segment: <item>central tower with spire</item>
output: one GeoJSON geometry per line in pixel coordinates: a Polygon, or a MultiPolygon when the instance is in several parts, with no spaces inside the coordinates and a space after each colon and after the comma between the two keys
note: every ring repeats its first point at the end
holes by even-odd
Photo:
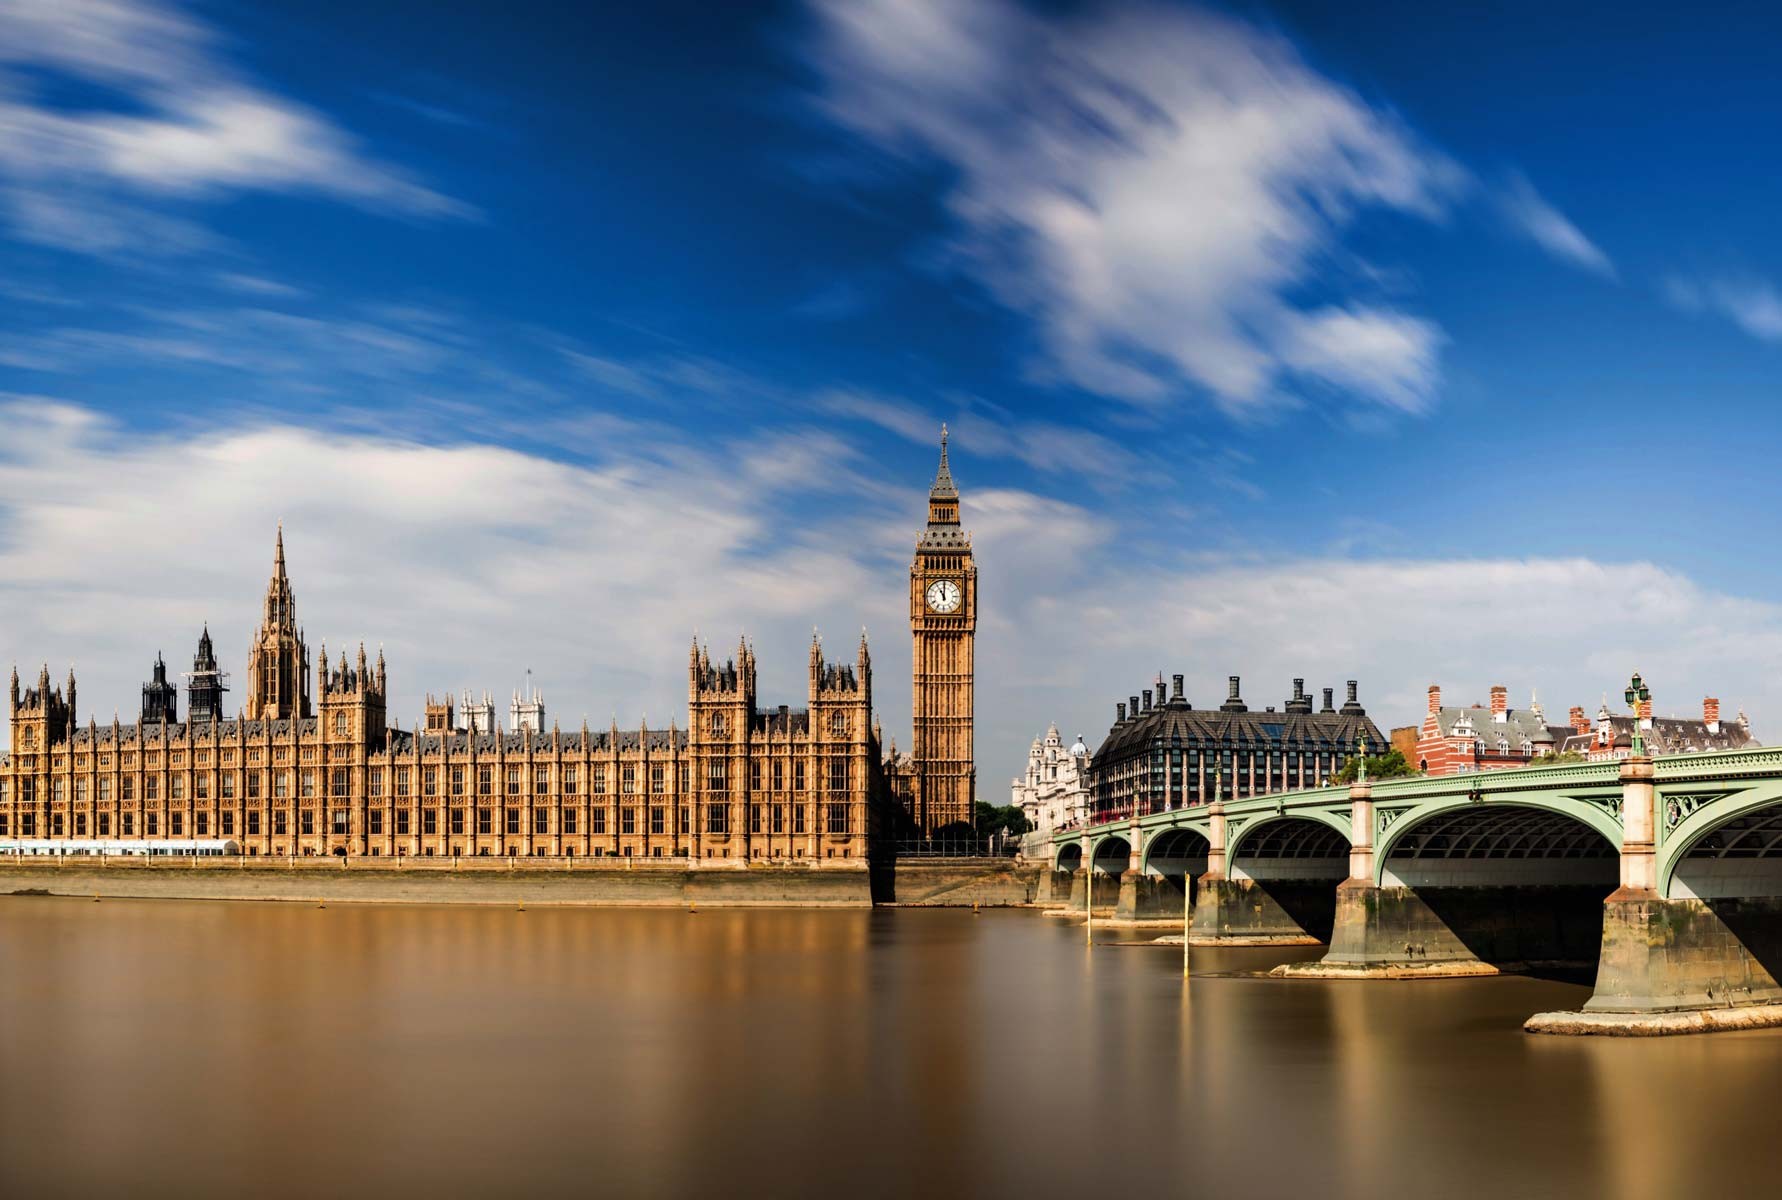
{"type": "Polygon", "coordinates": [[[226,675],[220,670],[206,623],[203,630],[188,678],[188,720],[195,723],[223,721],[223,693],[229,689],[223,682],[226,675]]]}
{"type": "Polygon", "coordinates": [[[958,491],[950,472],[947,428],[942,426],[940,465],[929,494],[927,525],[919,539],[910,573],[910,614],[913,642],[912,668],[913,732],[910,815],[921,832],[930,834],[946,826],[972,822],[975,793],[974,736],[974,644],[978,601],[977,576],[969,534],[962,529],[958,491]]]}
{"type": "Polygon", "coordinates": [[[243,715],[246,720],[308,718],[312,715],[309,687],[309,659],[303,635],[295,620],[294,598],[287,575],[281,523],[277,535],[274,570],[265,596],[263,621],[256,634],[248,658],[248,683],[243,715]]]}

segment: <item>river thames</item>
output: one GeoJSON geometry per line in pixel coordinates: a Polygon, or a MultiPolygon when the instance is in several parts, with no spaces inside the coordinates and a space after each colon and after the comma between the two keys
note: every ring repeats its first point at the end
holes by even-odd
{"type": "Polygon", "coordinates": [[[1104,943],[1087,950],[1080,928],[1027,911],[863,910],[706,911],[257,904],[0,897],[0,1195],[795,1196],[1379,1195],[1664,1197],[1772,1191],[1782,1160],[1782,1036],[1772,1031],[1651,1040],[1541,1038],[1519,1031],[1527,1014],[1582,1004],[1583,984],[1520,978],[1399,983],[1278,981],[1247,975],[1307,951],[1195,951],[1195,977],[1184,987],[1178,950],[1104,943]]]}

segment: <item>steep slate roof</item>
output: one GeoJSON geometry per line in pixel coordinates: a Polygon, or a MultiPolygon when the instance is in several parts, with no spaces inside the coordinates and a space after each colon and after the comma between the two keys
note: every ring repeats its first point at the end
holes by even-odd
{"type": "MultiPolygon", "coordinates": [[[[390,753],[413,754],[417,741],[425,752],[438,752],[443,737],[449,737],[452,752],[467,752],[473,743],[477,753],[494,755],[498,747],[511,755],[523,753],[529,743],[534,753],[550,752],[553,743],[551,733],[475,733],[456,731],[446,735],[391,729],[386,732],[386,748],[390,753]]],[[[78,728],[69,740],[72,746],[151,745],[160,743],[161,722],[132,723],[116,725],[108,724],[78,728]]],[[[319,736],[320,728],[317,718],[229,721],[216,723],[221,741],[233,741],[242,733],[250,741],[264,738],[269,731],[277,738],[291,734],[293,725],[306,737],[319,736]]],[[[648,750],[684,748],[688,743],[686,731],[651,730],[646,737],[648,750]]],[[[639,747],[640,730],[620,731],[617,743],[622,750],[639,747]]],[[[590,750],[611,749],[611,732],[590,733],[590,750]]],[[[580,731],[561,734],[563,750],[579,752],[582,745],[580,731]]],[[[169,722],[165,727],[169,742],[183,739],[189,725],[169,722]]],[[[209,731],[207,722],[196,728],[200,738],[209,731]]]]}
{"type": "Polygon", "coordinates": [[[1492,745],[1500,735],[1508,738],[1512,748],[1519,748],[1524,739],[1538,746],[1557,742],[1573,732],[1569,726],[1549,726],[1542,716],[1530,710],[1509,708],[1504,722],[1495,722],[1490,708],[1475,706],[1444,706],[1437,712],[1437,725],[1443,737],[1454,737],[1454,726],[1464,714],[1472,725],[1475,736],[1492,745]]]}
{"type": "Polygon", "coordinates": [[[1389,744],[1377,726],[1363,713],[1321,712],[1314,713],[1238,712],[1193,709],[1185,701],[1174,700],[1113,727],[1092,758],[1101,767],[1133,754],[1148,752],[1156,744],[1170,745],[1178,741],[1185,748],[1224,746],[1240,749],[1331,750],[1347,755],[1353,752],[1359,735],[1365,732],[1374,753],[1383,753],[1389,744]]]}
{"type": "MultiPolygon", "coordinates": [[[[69,740],[73,746],[159,743],[163,726],[161,722],[152,721],[84,726],[76,729],[69,740]]],[[[250,739],[264,738],[269,730],[275,736],[289,735],[294,724],[302,735],[311,736],[320,733],[317,718],[298,719],[256,720],[228,720],[215,723],[216,731],[221,740],[235,740],[240,734],[250,739]]],[[[165,728],[169,741],[183,739],[189,727],[187,722],[167,722],[165,728]]],[[[212,723],[203,722],[192,728],[196,735],[205,736],[211,731],[212,723]]]]}
{"type": "MultiPolygon", "coordinates": [[[[390,753],[412,755],[418,744],[422,753],[438,753],[444,746],[455,755],[473,750],[479,754],[494,755],[498,749],[508,754],[522,754],[529,746],[534,754],[550,753],[553,746],[553,734],[546,732],[495,733],[475,733],[459,730],[444,734],[393,730],[388,733],[390,753]]],[[[647,735],[647,749],[654,751],[685,748],[689,742],[686,731],[651,730],[647,735]]],[[[589,751],[604,751],[613,749],[611,731],[589,732],[589,751]]],[[[583,735],[578,731],[561,733],[562,750],[567,753],[581,753],[583,735]]],[[[619,731],[618,748],[623,750],[639,748],[641,731],[619,731]]]]}
{"type": "MultiPolygon", "coordinates": [[[[1735,721],[1721,721],[1719,734],[1711,732],[1704,720],[1685,718],[1653,718],[1651,730],[1644,731],[1648,754],[1673,754],[1758,747],[1761,743],[1751,735],[1748,725],[1735,721]]],[[[1612,715],[1605,719],[1612,731],[1612,744],[1617,747],[1630,746],[1637,721],[1633,716],[1612,715]]],[[[1561,749],[1587,753],[1597,748],[1598,733],[1594,729],[1586,734],[1572,733],[1561,745],[1561,749]]],[[[1606,721],[1599,715],[1597,723],[1599,727],[1606,721]]]]}
{"type": "Polygon", "coordinates": [[[771,733],[808,733],[810,726],[810,718],[808,709],[792,710],[782,707],[778,709],[771,709],[753,714],[751,727],[753,731],[771,733]]]}

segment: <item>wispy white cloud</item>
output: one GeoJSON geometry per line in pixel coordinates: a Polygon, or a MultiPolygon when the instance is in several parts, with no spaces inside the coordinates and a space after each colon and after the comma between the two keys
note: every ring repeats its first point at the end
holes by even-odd
{"type": "Polygon", "coordinates": [[[168,254],[200,249],[211,243],[199,225],[166,210],[166,202],[244,191],[311,194],[351,203],[370,210],[419,217],[473,217],[474,207],[425,186],[405,170],[373,156],[325,116],[249,81],[230,66],[210,28],[175,8],[152,0],[0,0],[0,199],[20,237],[90,254],[168,254]],[[102,85],[120,96],[119,106],[72,108],[52,103],[36,80],[46,73],[102,85]]]}
{"type": "Polygon", "coordinates": [[[1050,19],[1009,0],[962,6],[931,2],[815,0],[819,31],[806,56],[820,82],[816,102],[824,115],[887,154],[942,163],[950,174],[946,201],[958,228],[951,261],[1040,325],[1045,368],[1061,379],[1104,395],[1148,405],[1199,388],[1232,413],[1270,407],[1307,377],[1359,402],[1412,411],[1424,405],[1439,380],[1434,330],[1425,321],[1385,310],[1340,326],[1299,310],[1291,299],[1360,208],[1374,208],[1438,220],[1466,173],[1408,132],[1397,119],[1311,69],[1284,39],[1209,13],[1132,4],[1050,19]]]}
{"type": "Polygon", "coordinates": [[[1512,175],[1500,198],[1501,209],[1512,227],[1556,260],[1609,279],[1616,278],[1617,273],[1611,259],[1567,217],[1538,193],[1526,177],[1518,173],[1512,175]]]}
{"type": "Polygon", "coordinates": [[[1439,379],[1439,351],[1445,337],[1435,324],[1397,312],[1357,307],[1331,308],[1293,314],[1278,350],[1283,360],[1300,373],[1336,388],[1374,396],[1379,404],[1408,413],[1423,411],[1439,379]]]}
{"type": "Polygon", "coordinates": [[[874,425],[917,444],[934,445],[942,422],[950,424],[961,449],[968,455],[1016,460],[1047,478],[1065,482],[1080,481],[1106,489],[1141,485],[1148,477],[1149,460],[1090,428],[1022,416],[970,396],[951,396],[943,408],[933,412],[904,400],[848,389],[833,389],[818,396],[816,407],[821,411],[874,425]]]}
{"type": "Polygon", "coordinates": [[[1661,293],[1673,306],[1688,312],[1713,312],[1730,320],[1745,333],[1765,341],[1782,341],[1782,295],[1767,281],[1751,278],[1722,278],[1700,281],[1673,275],[1662,282],[1661,293]]]}
{"type": "Polygon", "coordinates": [[[230,290],[256,296],[279,298],[298,298],[306,295],[305,290],[285,282],[243,272],[233,271],[225,271],[217,273],[216,280],[219,285],[230,290]]]}

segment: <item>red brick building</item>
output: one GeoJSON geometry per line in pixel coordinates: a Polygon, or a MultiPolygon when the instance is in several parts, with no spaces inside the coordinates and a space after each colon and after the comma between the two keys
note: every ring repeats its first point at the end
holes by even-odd
{"type": "Polygon", "coordinates": [[[1560,743],[1559,750],[1579,752],[1594,762],[1626,758],[1631,752],[1632,738],[1636,725],[1641,729],[1648,754],[1665,755],[1754,747],[1761,744],[1752,735],[1747,715],[1741,710],[1732,722],[1721,722],[1719,699],[1703,698],[1701,718],[1654,717],[1650,700],[1642,702],[1634,715],[1612,714],[1604,703],[1594,725],[1584,719],[1583,708],[1572,708],[1574,731],[1560,743]]]}
{"type": "Polygon", "coordinates": [[[1522,710],[1509,707],[1506,687],[1492,686],[1489,706],[1442,706],[1440,686],[1429,686],[1427,715],[1418,731],[1413,765],[1430,776],[1515,768],[1527,765],[1532,759],[1555,750],[1558,744],[1574,733],[1573,727],[1548,725],[1538,703],[1522,710]]]}
{"type": "Polygon", "coordinates": [[[1574,752],[1596,762],[1627,757],[1636,725],[1642,730],[1649,754],[1664,755],[1759,746],[1742,711],[1733,722],[1721,722],[1718,698],[1704,698],[1701,718],[1653,717],[1651,701],[1644,702],[1636,715],[1611,714],[1605,702],[1593,722],[1582,706],[1571,706],[1566,725],[1549,725],[1537,702],[1522,710],[1509,707],[1506,687],[1492,686],[1488,706],[1442,706],[1440,685],[1429,686],[1427,715],[1420,726],[1393,730],[1393,745],[1402,750],[1415,738],[1414,751],[1405,755],[1415,768],[1434,776],[1522,767],[1545,754],[1574,752]]]}

